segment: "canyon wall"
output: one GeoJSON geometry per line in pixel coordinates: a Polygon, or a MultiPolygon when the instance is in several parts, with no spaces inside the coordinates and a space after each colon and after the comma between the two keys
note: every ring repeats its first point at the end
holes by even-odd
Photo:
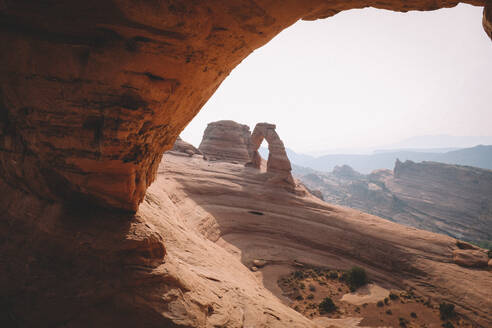
{"type": "MultiPolygon", "coordinates": [[[[0,175],[9,185],[47,200],[97,204],[135,212],[144,197],[146,189],[154,179],[163,152],[171,148],[176,138],[189,121],[194,117],[232,69],[255,49],[265,44],[277,34],[300,19],[312,20],[328,17],[345,10],[370,6],[404,12],[411,10],[431,10],[455,6],[459,1],[438,0],[388,1],[358,0],[338,2],[318,0],[256,1],[185,1],[115,0],[60,1],[1,0],[0,5],[0,38],[2,45],[0,58],[0,175]]],[[[490,0],[470,0],[463,2],[485,7],[483,25],[490,36],[490,0]]]]}
{"type": "Polygon", "coordinates": [[[431,162],[415,163],[411,161],[401,162],[397,160],[394,170],[379,170],[367,175],[360,174],[347,166],[337,168],[331,173],[309,173],[298,177],[311,188],[320,188],[327,202],[343,205],[386,218],[398,223],[418,228],[449,235],[459,239],[477,242],[492,242],[492,171],[478,168],[431,162]]]}

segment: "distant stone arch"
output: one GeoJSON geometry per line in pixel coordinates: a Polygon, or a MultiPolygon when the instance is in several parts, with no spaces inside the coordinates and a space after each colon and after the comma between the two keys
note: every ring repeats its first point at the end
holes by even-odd
{"type": "Polygon", "coordinates": [[[295,185],[291,172],[292,168],[282,141],[275,130],[277,125],[266,123],[258,123],[255,127],[251,136],[251,140],[249,146],[249,153],[251,160],[250,166],[260,169],[261,163],[261,157],[258,150],[264,139],[268,142],[269,155],[267,162],[267,172],[274,173],[290,184],[295,185]]]}

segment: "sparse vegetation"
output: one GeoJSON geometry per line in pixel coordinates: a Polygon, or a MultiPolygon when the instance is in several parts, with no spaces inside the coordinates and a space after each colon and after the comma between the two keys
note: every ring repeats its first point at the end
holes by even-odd
{"type": "Polygon", "coordinates": [[[307,297],[307,299],[311,299],[310,300],[314,298],[314,295],[313,294],[309,294],[307,297]]]}
{"type": "Polygon", "coordinates": [[[396,300],[400,297],[398,295],[392,292],[389,294],[389,298],[392,300],[396,300]]]}
{"type": "Polygon", "coordinates": [[[326,313],[330,313],[336,310],[336,306],[333,301],[330,297],[327,297],[323,299],[323,300],[319,305],[319,310],[321,314],[326,313]]]}
{"type": "Polygon", "coordinates": [[[387,310],[386,311],[387,316],[388,315],[392,315],[392,311],[393,310],[389,309],[387,310]]]}
{"type": "Polygon", "coordinates": [[[339,276],[338,272],[334,271],[330,271],[328,275],[328,278],[333,279],[338,279],[339,277],[339,276]]]}
{"type": "Polygon", "coordinates": [[[405,327],[403,328],[407,327],[407,326],[409,323],[410,322],[406,319],[402,317],[399,317],[399,323],[400,327],[405,327]]]}
{"type": "Polygon", "coordinates": [[[441,304],[440,302],[439,308],[440,316],[443,321],[453,318],[456,316],[455,307],[453,304],[442,302],[441,304]]]}
{"type": "Polygon", "coordinates": [[[355,290],[367,284],[368,280],[366,272],[363,268],[354,266],[347,272],[343,273],[340,279],[346,282],[352,290],[355,290]]]}
{"type": "Polygon", "coordinates": [[[451,322],[447,321],[446,323],[442,324],[442,327],[447,328],[454,328],[454,326],[451,322]]]}
{"type": "Polygon", "coordinates": [[[412,318],[417,318],[417,314],[415,312],[411,312],[410,315],[412,318]]]}
{"type": "Polygon", "coordinates": [[[389,303],[389,298],[387,297],[385,299],[384,297],[384,302],[387,306],[389,303]]]}
{"type": "Polygon", "coordinates": [[[383,301],[378,301],[377,304],[378,307],[383,307],[384,305],[383,301]]]}
{"type": "Polygon", "coordinates": [[[298,295],[298,297],[297,295],[295,299],[301,301],[299,300],[303,300],[304,299],[302,295],[298,295]]]}

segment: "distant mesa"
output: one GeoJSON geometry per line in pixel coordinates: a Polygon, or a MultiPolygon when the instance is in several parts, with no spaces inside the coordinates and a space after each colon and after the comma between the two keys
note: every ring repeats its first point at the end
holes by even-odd
{"type": "Polygon", "coordinates": [[[276,131],[276,125],[268,123],[258,123],[255,127],[252,134],[248,125],[241,124],[228,120],[220,121],[209,123],[204,133],[199,149],[207,159],[214,161],[223,161],[241,164],[258,169],[262,168],[262,159],[258,151],[264,139],[268,142],[269,154],[266,166],[267,173],[271,175],[270,182],[295,186],[295,182],[291,173],[292,168],[283,143],[276,131]]]}

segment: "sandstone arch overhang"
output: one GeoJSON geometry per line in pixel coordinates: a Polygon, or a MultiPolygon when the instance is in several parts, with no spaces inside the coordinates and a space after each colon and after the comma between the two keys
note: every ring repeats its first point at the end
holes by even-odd
{"type": "MultiPolygon", "coordinates": [[[[457,5],[460,1],[441,0],[327,1],[323,0],[249,1],[240,0],[180,1],[117,0],[59,1],[1,0],[0,5],[0,38],[2,46],[0,58],[0,176],[7,184],[47,199],[97,203],[106,206],[135,211],[144,196],[146,189],[154,179],[163,152],[171,148],[179,133],[196,114],[232,69],[255,49],[265,44],[277,34],[300,19],[312,20],[331,16],[341,11],[357,8],[372,7],[404,12],[411,10],[433,10],[457,5]]],[[[473,0],[461,2],[484,7],[483,26],[488,35],[492,37],[491,0],[473,0]]]]}

